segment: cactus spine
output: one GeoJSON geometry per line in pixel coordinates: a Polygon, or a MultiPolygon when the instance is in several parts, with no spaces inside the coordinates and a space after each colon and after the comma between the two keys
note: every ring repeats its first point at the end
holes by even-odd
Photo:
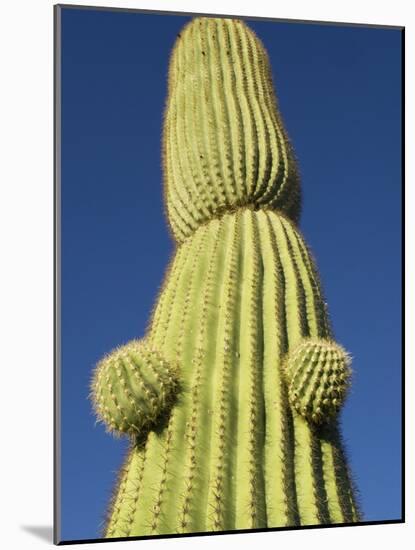
{"type": "Polygon", "coordinates": [[[114,352],[98,364],[90,389],[98,417],[111,429],[131,435],[131,447],[119,475],[103,535],[113,537],[352,522],[358,521],[360,516],[340,436],[337,413],[346,396],[350,377],[349,358],[333,337],[314,261],[296,225],[300,208],[299,182],[293,154],[277,107],[267,55],[258,38],[239,20],[198,18],[186,26],[177,40],[171,59],[164,131],[165,195],[169,223],[178,244],[143,344],[131,343],[114,352]],[[145,364],[152,372],[145,374],[145,364]]]}

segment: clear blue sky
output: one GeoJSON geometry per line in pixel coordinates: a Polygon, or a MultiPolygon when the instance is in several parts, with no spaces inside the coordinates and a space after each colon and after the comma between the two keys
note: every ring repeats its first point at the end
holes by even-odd
{"type": "MultiPolygon", "coordinates": [[[[62,540],[96,538],[127,443],[107,435],[102,425],[95,425],[88,397],[90,375],[95,364],[110,349],[143,334],[173,249],[162,205],[161,132],[169,54],[177,34],[190,17],[184,16],[64,9],[62,17],[62,516],[62,540]]],[[[354,386],[342,415],[343,433],[352,469],[361,494],[361,502],[366,520],[400,519],[401,513],[401,128],[401,34],[399,30],[258,21],[249,22],[268,49],[283,118],[297,155],[302,175],[303,211],[300,227],[317,260],[337,340],[353,355],[354,386]]]]}

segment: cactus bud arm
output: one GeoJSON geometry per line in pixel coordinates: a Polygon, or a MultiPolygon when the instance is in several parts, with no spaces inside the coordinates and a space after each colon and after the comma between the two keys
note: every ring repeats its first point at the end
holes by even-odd
{"type": "Polygon", "coordinates": [[[318,424],[332,419],[338,412],[345,399],[351,378],[350,359],[344,349],[333,341],[321,339],[305,339],[294,349],[288,355],[285,362],[285,372],[288,383],[288,393],[291,406],[308,421],[318,424]]]}
{"type": "Polygon", "coordinates": [[[104,357],[95,368],[91,382],[91,397],[96,415],[99,421],[103,422],[108,430],[116,435],[125,434],[137,436],[143,435],[150,427],[154,427],[160,419],[168,413],[178,393],[178,375],[177,370],[167,363],[155,349],[150,347],[145,341],[134,340],[116,349],[104,357]]]}

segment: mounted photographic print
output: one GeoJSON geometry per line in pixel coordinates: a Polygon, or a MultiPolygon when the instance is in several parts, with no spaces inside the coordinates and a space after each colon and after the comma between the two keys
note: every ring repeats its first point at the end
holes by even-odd
{"type": "Polygon", "coordinates": [[[256,531],[403,522],[402,467],[402,88],[403,28],[290,21],[218,15],[191,14],[55,5],[56,283],[55,458],[55,543],[134,539],[256,531]]]}

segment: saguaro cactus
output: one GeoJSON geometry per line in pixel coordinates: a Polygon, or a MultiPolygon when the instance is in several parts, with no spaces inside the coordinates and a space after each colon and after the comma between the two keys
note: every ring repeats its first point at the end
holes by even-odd
{"type": "Polygon", "coordinates": [[[168,218],[177,246],[145,338],[117,349],[97,364],[91,383],[91,394],[97,415],[111,432],[129,435],[132,443],[114,491],[103,536],[115,537],[352,522],[359,521],[359,512],[339,432],[338,411],[347,394],[350,378],[349,356],[334,340],[314,261],[297,226],[300,209],[300,187],[294,157],[278,111],[267,54],[258,38],[241,20],[195,18],[180,33],[171,58],[164,128],[165,198],[168,218]]]}

